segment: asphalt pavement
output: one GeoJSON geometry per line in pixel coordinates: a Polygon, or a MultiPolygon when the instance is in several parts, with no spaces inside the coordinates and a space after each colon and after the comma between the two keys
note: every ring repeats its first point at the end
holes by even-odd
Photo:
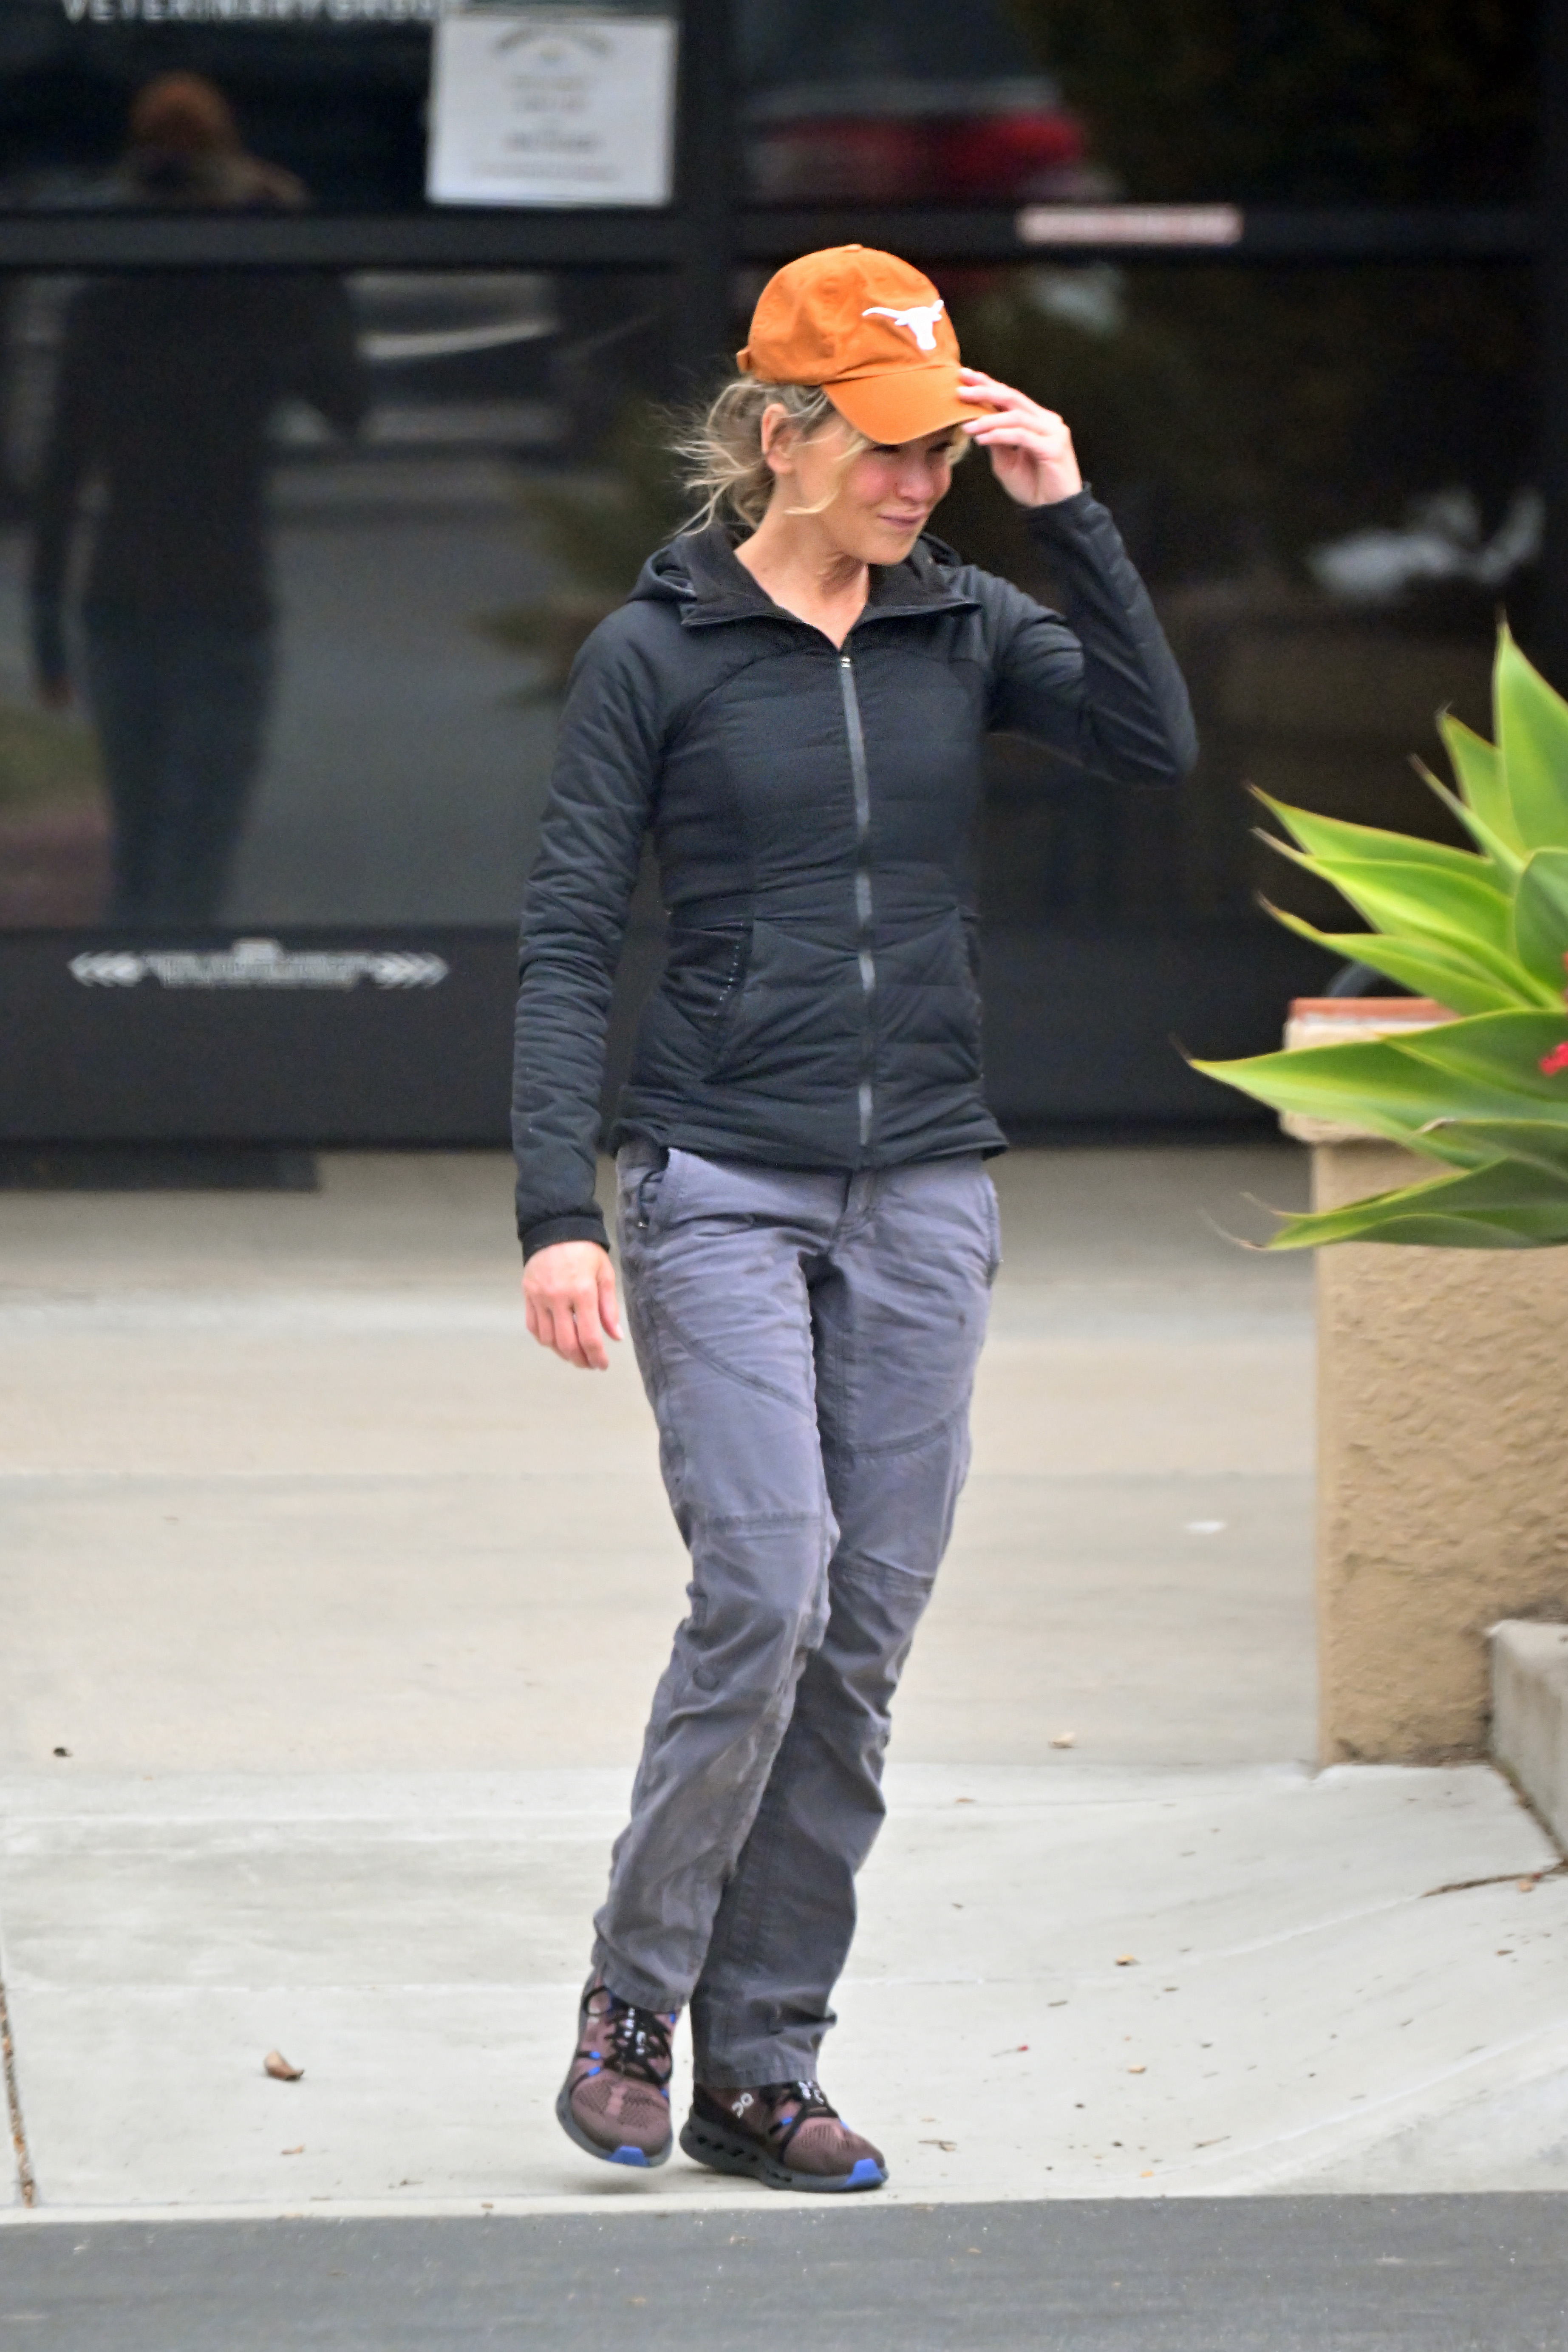
{"type": "Polygon", "coordinates": [[[1151,2204],[1022,2204],[623,2220],[559,2219],[58,2226],[10,2235],[0,2268],[0,2342],[68,2352],[730,2352],[736,2344],[808,2345],[813,2352],[1560,2352],[1568,2321],[1561,2198],[1503,2196],[1185,2200],[1151,2204]]]}

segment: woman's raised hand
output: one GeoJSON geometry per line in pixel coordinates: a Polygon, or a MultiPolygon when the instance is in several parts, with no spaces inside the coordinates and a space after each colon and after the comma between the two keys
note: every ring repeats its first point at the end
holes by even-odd
{"type": "Polygon", "coordinates": [[[579,1369],[606,1370],[609,1360],[605,1339],[618,1341],[621,1336],[615,1273],[608,1253],[595,1242],[564,1241],[541,1249],[526,1261],[522,1281],[526,1327],[538,1342],[579,1369]]]}
{"type": "Polygon", "coordinates": [[[1027,508],[1054,503],[1075,494],[1084,487],[1068,427],[1058,415],[1039,405],[1022,392],[1005,385],[975,369],[962,369],[962,397],[988,404],[993,414],[963,424],[962,430],[988,451],[996,479],[1012,498],[1027,508]]]}

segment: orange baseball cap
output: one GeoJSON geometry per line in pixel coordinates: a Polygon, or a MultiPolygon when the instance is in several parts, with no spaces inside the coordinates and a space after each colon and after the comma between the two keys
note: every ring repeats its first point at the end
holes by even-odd
{"type": "Polygon", "coordinates": [[[960,350],[942,298],[926,276],[895,256],[854,244],[808,254],[779,269],[764,288],[754,310],[747,347],[736,355],[739,368],[764,382],[819,386],[853,426],[877,443],[894,444],[918,438],[985,412],[984,404],[969,400],[959,388],[960,350]]]}

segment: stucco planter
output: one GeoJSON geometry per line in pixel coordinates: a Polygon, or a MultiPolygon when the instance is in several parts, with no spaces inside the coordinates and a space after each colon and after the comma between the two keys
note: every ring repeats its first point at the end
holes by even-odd
{"type": "MultiPolygon", "coordinates": [[[[1320,1250],[1316,1273],[1319,1349],[1319,1611],[1322,1759],[1422,1762],[1486,1752],[1489,1709],[1487,1635],[1500,1619],[1568,1618],[1568,1250],[1494,1251],[1350,1244],[1320,1250]]],[[[1285,1121],[1312,1150],[1314,1206],[1329,1208],[1432,1174],[1431,1165],[1397,1148],[1318,1122],[1285,1121]]],[[[1447,1018],[1439,1007],[1405,999],[1307,1000],[1293,1007],[1289,1044],[1324,1043],[1447,1018]]]]}

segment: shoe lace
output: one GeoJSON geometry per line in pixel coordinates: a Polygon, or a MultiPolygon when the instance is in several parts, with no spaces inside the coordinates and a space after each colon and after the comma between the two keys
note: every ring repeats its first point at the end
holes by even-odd
{"type": "Polygon", "coordinates": [[[668,2080],[673,2064],[669,2024],[660,2013],[616,2000],[612,1994],[614,2003],[609,2030],[609,2063],[617,2074],[642,2080],[662,2090],[668,2080]]]}
{"type": "Polygon", "coordinates": [[[840,2120],[837,2112],[815,2081],[798,2080],[764,2086],[762,2095],[777,2110],[768,2126],[768,2137],[777,2138],[778,2154],[784,2155],[802,2126],[813,2119],[840,2120]],[[786,2112],[793,2105],[794,2113],[786,2112]]]}

